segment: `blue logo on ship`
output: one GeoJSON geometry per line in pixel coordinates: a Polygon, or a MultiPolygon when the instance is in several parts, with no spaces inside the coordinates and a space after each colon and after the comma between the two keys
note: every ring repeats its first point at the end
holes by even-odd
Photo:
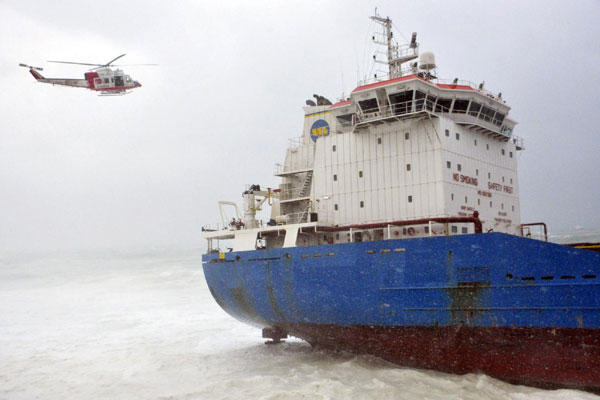
{"type": "Polygon", "coordinates": [[[320,119],[316,121],[315,121],[311,127],[310,133],[312,141],[316,142],[319,137],[324,137],[329,135],[329,124],[325,121],[326,120],[320,119]]]}

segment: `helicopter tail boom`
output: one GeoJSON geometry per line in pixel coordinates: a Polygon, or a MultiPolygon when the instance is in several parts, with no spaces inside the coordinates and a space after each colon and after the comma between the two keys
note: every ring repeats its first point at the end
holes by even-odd
{"type": "Polygon", "coordinates": [[[30,68],[29,72],[31,73],[36,80],[45,80],[44,76],[43,76],[38,72],[35,69],[31,68],[30,68]]]}

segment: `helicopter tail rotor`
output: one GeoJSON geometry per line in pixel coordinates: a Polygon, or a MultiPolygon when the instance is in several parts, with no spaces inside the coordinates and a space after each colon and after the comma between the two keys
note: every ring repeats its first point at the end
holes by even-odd
{"type": "Polygon", "coordinates": [[[39,67],[31,66],[26,64],[20,63],[19,62],[19,66],[22,67],[28,68],[33,70],[42,71],[43,71],[43,68],[39,67]]]}

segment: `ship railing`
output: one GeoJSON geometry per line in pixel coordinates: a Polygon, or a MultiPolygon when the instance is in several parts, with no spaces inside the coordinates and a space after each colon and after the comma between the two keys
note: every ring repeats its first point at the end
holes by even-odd
{"type": "Polygon", "coordinates": [[[491,130],[499,133],[509,138],[512,130],[503,125],[505,115],[496,113],[492,116],[480,112],[476,112],[465,110],[454,110],[436,101],[425,99],[417,99],[394,103],[387,105],[363,110],[363,112],[358,114],[358,122],[367,122],[394,117],[410,115],[422,112],[428,112],[437,115],[444,116],[464,122],[470,122],[477,125],[481,121],[485,122],[490,125],[491,130]]]}
{"type": "Polygon", "coordinates": [[[525,148],[523,138],[522,138],[518,136],[514,135],[511,137],[511,141],[514,145],[515,144],[517,150],[524,150],[525,148]]]}
{"type": "Polygon", "coordinates": [[[288,148],[291,149],[300,147],[306,145],[304,142],[303,136],[301,136],[299,137],[289,138],[288,141],[288,148]]]}
{"type": "MultiPolygon", "coordinates": [[[[500,93],[495,93],[485,88],[483,84],[477,84],[471,81],[454,79],[441,79],[432,77],[432,79],[425,79],[434,82],[437,84],[456,86],[467,86],[475,91],[502,103],[506,103],[506,101],[502,98],[500,93]]],[[[399,75],[391,76],[388,74],[378,74],[371,78],[366,78],[358,82],[358,86],[362,86],[368,84],[385,81],[403,76],[416,75],[424,79],[423,73],[419,73],[417,69],[410,67],[404,67],[399,75]]]]}
{"type": "Polygon", "coordinates": [[[435,79],[435,83],[455,86],[453,85],[460,86],[468,86],[475,91],[480,93],[495,100],[499,101],[503,103],[507,103],[503,98],[502,100],[500,93],[497,94],[487,89],[481,84],[477,84],[473,82],[466,80],[461,80],[453,79],[455,80],[443,79],[435,79]]]}
{"type": "Polygon", "coordinates": [[[315,143],[310,143],[308,144],[303,144],[300,146],[288,148],[287,150],[285,163],[279,163],[275,164],[275,175],[291,172],[298,171],[300,172],[312,169],[314,161],[315,143]]]}
{"type": "Polygon", "coordinates": [[[380,82],[396,78],[403,76],[415,75],[418,71],[414,68],[410,67],[405,67],[401,69],[400,73],[393,76],[387,73],[377,74],[372,77],[368,78],[365,77],[363,80],[359,80],[357,86],[361,86],[373,83],[380,82]]]}
{"type": "Polygon", "coordinates": [[[290,189],[282,189],[279,195],[279,199],[282,200],[288,200],[302,198],[308,196],[302,196],[302,193],[303,187],[299,186],[298,187],[294,187],[290,189]]]}
{"type": "MultiPolygon", "coordinates": [[[[358,114],[358,122],[369,122],[375,120],[385,119],[393,117],[404,116],[424,112],[433,112],[436,108],[435,102],[424,99],[417,99],[415,100],[410,100],[402,102],[392,103],[393,104],[363,110],[363,112],[358,114]]],[[[443,112],[443,107],[439,106],[437,108],[438,109],[443,112]]]]}

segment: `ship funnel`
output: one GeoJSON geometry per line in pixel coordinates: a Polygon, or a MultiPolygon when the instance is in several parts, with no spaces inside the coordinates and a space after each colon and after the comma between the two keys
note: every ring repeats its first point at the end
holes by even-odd
{"type": "Polygon", "coordinates": [[[432,70],[436,68],[434,52],[423,52],[420,56],[419,65],[420,63],[420,69],[430,71],[428,70],[432,70]]]}

